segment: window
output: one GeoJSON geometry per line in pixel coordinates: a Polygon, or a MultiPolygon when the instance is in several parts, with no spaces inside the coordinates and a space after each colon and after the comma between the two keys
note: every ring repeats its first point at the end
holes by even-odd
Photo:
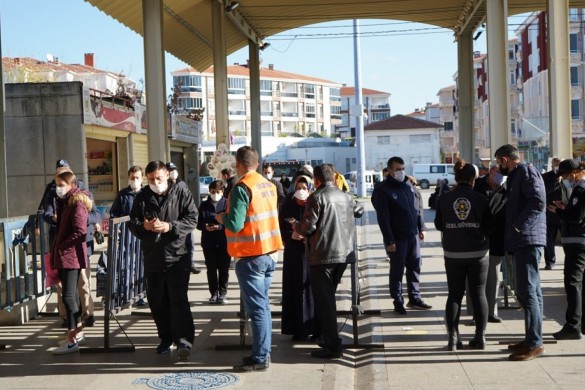
{"type": "Polygon", "coordinates": [[[411,144],[423,144],[430,143],[431,141],[431,135],[429,134],[420,134],[418,135],[410,135],[409,138],[411,144]]]}
{"type": "Polygon", "coordinates": [[[430,167],[431,173],[445,173],[445,166],[439,165],[435,166],[432,166],[430,167]]]}
{"type": "Polygon", "coordinates": [[[510,72],[510,85],[514,86],[516,83],[516,73],[514,69],[513,68],[510,72]]]}
{"type": "Polygon", "coordinates": [[[272,82],[269,80],[260,80],[260,95],[265,96],[272,96],[272,82]]]}
{"type": "Polygon", "coordinates": [[[577,53],[578,51],[578,37],[576,33],[571,33],[570,36],[570,52],[573,53],[577,53]]]}
{"type": "Polygon", "coordinates": [[[201,76],[177,76],[173,77],[173,85],[176,86],[180,85],[181,92],[202,92],[201,76]]]}
{"type": "Polygon", "coordinates": [[[577,66],[571,66],[570,71],[571,85],[574,86],[578,86],[579,84],[579,67],[577,66]]]}
{"type": "Polygon", "coordinates": [[[390,113],[388,112],[372,112],[370,118],[371,118],[371,122],[374,122],[386,119],[390,117],[390,113]]]}
{"type": "Polygon", "coordinates": [[[574,99],[572,100],[571,101],[571,108],[572,118],[575,119],[579,119],[580,117],[580,103],[579,99],[574,99]]]}
{"type": "Polygon", "coordinates": [[[304,85],[305,93],[305,98],[310,99],[315,99],[315,85],[311,84],[306,84],[304,85]]]}
{"type": "Polygon", "coordinates": [[[203,106],[203,102],[202,98],[180,98],[180,107],[183,109],[198,108],[202,108],[203,106]]]}
{"type": "Polygon", "coordinates": [[[339,88],[330,88],[330,100],[333,101],[341,101],[340,90],[339,88]]]}
{"type": "Polygon", "coordinates": [[[514,50],[508,50],[508,59],[510,60],[514,60],[514,50]]]}
{"type": "Polygon", "coordinates": [[[578,9],[574,8],[570,8],[569,11],[569,20],[573,22],[579,21],[578,9]]]}
{"type": "Polygon", "coordinates": [[[305,117],[310,118],[315,118],[315,105],[313,104],[307,103],[305,106],[305,117]]]}
{"type": "Polygon", "coordinates": [[[241,78],[235,78],[229,77],[228,80],[228,94],[238,94],[242,95],[245,94],[245,79],[241,78]]]}
{"type": "Polygon", "coordinates": [[[453,122],[445,122],[444,125],[444,130],[451,131],[453,130],[453,122]]]}
{"type": "Polygon", "coordinates": [[[377,136],[377,144],[380,145],[387,145],[391,143],[390,138],[390,136],[377,136]]]}

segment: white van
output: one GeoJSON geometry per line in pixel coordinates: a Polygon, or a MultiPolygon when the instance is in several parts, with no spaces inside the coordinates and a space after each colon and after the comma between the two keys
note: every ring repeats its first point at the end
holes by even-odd
{"type": "MultiPolygon", "coordinates": [[[[375,184],[383,180],[382,173],[381,171],[365,170],[365,176],[366,194],[372,194],[373,190],[375,184]]],[[[344,176],[347,182],[349,187],[349,191],[354,194],[357,194],[357,171],[351,171],[344,174],[344,176]]]]}
{"type": "Polygon", "coordinates": [[[447,179],[450,185],[455,183],[454,176],[454,164],[447,164],[440,163],[436,164],[414,164],[413,169],[413,175],[416,179],[422,189],[428,189],[431,184],[435,185],[438,179],[447,179]]]}

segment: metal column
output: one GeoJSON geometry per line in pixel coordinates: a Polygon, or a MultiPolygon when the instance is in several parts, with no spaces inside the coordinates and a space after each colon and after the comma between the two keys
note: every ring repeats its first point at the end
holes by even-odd
{"type": "Polygon", "coordinates": [[[353,21],[354,37],[354,63],[355,95],[355,106],[354,113],[356,117],[356,135],[357,157],[357,193],[358,197],[366,197],[365,178],[365,150],[364,127],[364,116],[363,99],[361,83],[361,60],[359,31],[359,21],[355,18],[353,21]]]}
{"type": "Polygon", "coordinates": [[[507,53],[507,10],[508,4],[507,0],[486,0],[487,18],[487,43],[489,118],[490,140],[490,153],[492,156],[496,149],[501,146],[510,142],[510,132],[509,77],[507,53]]]}
{"type": "Polygon", "coordinates": [[[157,160],[168,161],[170,157],[167,132],[166,121],[167,110],[166,105],[164,44],[163,35],[163,0],[142,0],[143,18],[144,42],[145,77],[145,86],[148,92],[148,97],[146,102],[148,129],[148,160],[157,160]]]}
{"type": "Polygon", "coordinates": [[[251,129],[251,144],[258,152],[260,163],[259,168],[261,171],[263,157],[262,150],[261,127],[260,87],[260,72],[259,49],[259,45],[255,42],[249,39],[249,69],[250,91],[250,107],[251,129]]]}
{"type": "Polygon", "coordinates": [[[458,36],[457,45],[458,43],[458,82],[457,89],[458,93],[459,135],[459,154],[461,158],[468,162],[475,162],[474,154],[475,148],[474,113],[474,91],[473,64],[473,47],[472,32],[465,32],[458,36]]]}
{"type": "Polygon", "coordinates": [[[216,138],[216,146],[222,143],[230,146],[228,111],[227,74],[226,44],[225,39],[225,24],[224,7],[219,1],[211,0],[212,16],[213,46],[214,89],[215,97],[215,116],[216,138]]]}
{"type": "Polygon", "coordinates": [[[572,158],[572,124],[570,78],[570,64],[569,43],[568,0],[547,0],[548,24],[548,45],[550,62],[549,67],[549,92],[550,150],[551,156],[559,156],[563,158],[572,158]]]}

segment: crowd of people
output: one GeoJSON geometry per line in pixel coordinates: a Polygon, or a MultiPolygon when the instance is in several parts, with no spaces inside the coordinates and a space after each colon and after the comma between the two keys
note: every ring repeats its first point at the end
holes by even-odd
{"type": "MultiPolygon", "coordinates": [[[[337,322],[335,294],[347,265],[356,261],[354,250],[355,219],[363,214],[363,206],[348,192],[347,185],[332,164],[301,168],[291,180],[273,178],[274,169],[267,163],[258,174],[259,158],[256,149],[246,146],[237,150],[235,167],[222,170],[222,179],[209,184],[209,196],[198,206],[173,163],[152,160],[144,171],[135,165],[128,170],[128,187],[119,192],[110,211],[112,217],[130,216],[130,231],[142,241],[148,300],[160,340],[155,352],[165,354],[175,345],[180,360],[189,359],[195,332],[188,296],[190,274],[200,272],[195,266],[194,229],[200,230],[211,304],[227,304],[230,263],[234,259],[241,298],[252,329],[252,352],[233,368],[237,371],[265,370],[270,364],[272,325],[269,296],[279,251],[283,249],[281,334],[290,335],[293,341],[313,341],[321,347],[310,353],[313,357],[331,359],[343,355],[337,322]],[[148,185],[141,186],[145,175],[148,185]]],[[[506,144],[495,151],[496,164],[481,178],[477,166],[461,160],[454,165],[455,186],[440,182],[433,206],[436,210],[434,224],[441,234],[448,288],[445,317],[448,332],[447,349],[453,351],[464,347],[459,328],[463,296],[468,295],[468,310],[472,313],[475,332],[467,347],[485,350],[487,322],[502,322],[497,311],[499,268],[505,256],[513,258],[516,296],[524,311],[526,332],[523,341],[510,345],[510,360],[530,360],[544,353],[542,330],[543,304],[538,263],[544,253],[547,270],[555,266],[554,240],[560,228],[565,257],[565,287],[568,303],[565,326],[553,335],[557,339],[579,339],[585,331],[582,323],[585,258],[585,169],[578,161],[553,159],[553,169],[543,176],[533,167],[522,162],[517,148],[506,144]]],[[[89,288],[86,273],[93,244],[92,229],[99,229],[99,217],[91,196],[63,159],[58,162],[54,181],[47,186],[42,203],[45,220],[52,225],[51,265],[59,270],[63,301],[62,315],[68,338],[53,353],[57,354],[76,352],[84,339],[82,327],[94,325],[93,308],[82,296],[89,288]]],[[[404,160],[396,155],[388,160],[384,180],[375,186],[371,199],[390,264],[389,289],[396,315],[408,315],[407,310],[429,310],[433,308],[422,299],[420,284],[422,261],[420,247],[426,232],[422,199],[414,178],[406,175],[404,160]],[[402,278],[406,273],[406,304],[402,278]]]]}

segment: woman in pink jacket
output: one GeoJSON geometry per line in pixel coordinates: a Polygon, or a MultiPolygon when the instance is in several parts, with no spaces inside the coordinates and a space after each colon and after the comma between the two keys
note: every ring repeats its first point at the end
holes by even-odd
{"type": "Polygon", "coordinates": [[[62,285],[62,295],[66,310],[68,330],[67,340],[62,342],[59,347],[53,350],[53,354],[65,354],[79,351],[79,342],[84,341],[83,329],[81,323],[81,310],[77,287],[80,270],[86,268],[87,250],[85,241],[87,229],[88,214],[92,207],[92,202],[87,192],[78,188],[76,176],[69,169],[56,172],[55,179],[57,196],[56,231],[55,239],[53,245],[51,260],[53,269],[58,269],[62,285]]]}

